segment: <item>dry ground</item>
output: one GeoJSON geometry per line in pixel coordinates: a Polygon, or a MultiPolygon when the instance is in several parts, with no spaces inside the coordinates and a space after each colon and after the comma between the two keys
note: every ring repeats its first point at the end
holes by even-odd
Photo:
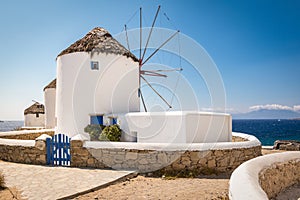
{"type": "MultiPolygon", "coordinates": [[[[121,200],[130,199],[134,200],[143,199],[178,199],[176,200],[185,199],[228,199],[229,176],[223,175],[217,176],[204,176],[197,178],[178,178],[174,179],[158,178],[139,176],[135,178],[114,184],[96,191],[74,198],[79,200],[98,199],[116,199],[121,200]]],[[[0,190],[0,200],[20,199],[20,196],[16,189],[10,189],[0,190]]],[[[277,153],[283,151],[271,150],[263,150],[262,152],[264,155],[272,153],[277,153]]]]}
{"type": "Polygon", "coordinates": [[[138,176],[138,177],[119,183],[110,186],[88,194],[80,196],[74,199],[80,200],[97,199],[107,199],[130,200],[151,199],[155,200],[160,199],[207,199],[227,199],[229,177],[219,176],[195,178],[178,178],[174,179],[154,178],[150,177],[138,176]]]}
{"type": "MultiPolygon", "coordinates": [[[[154,178],[139,176],[133,179],[123,182],[108,186],[108,187],[80,196],[74,199],[80,200],[97,199],[122,199],[120,200],[131,199],[176,199],[228,199],[229,176],[210,176],[195,178],[177,178],[173,180],[168,180],[160,178],[154,178]]],[[[278,150],[262,150],[263,155],[273,153],[284,152],[278,150]]]]}
{"type": "Polygon", "coordinates": [[[20,193],[14,188],[6,188],[4,189],[0,189],[0,200],[20,200],[21,198],[20,193]]]}

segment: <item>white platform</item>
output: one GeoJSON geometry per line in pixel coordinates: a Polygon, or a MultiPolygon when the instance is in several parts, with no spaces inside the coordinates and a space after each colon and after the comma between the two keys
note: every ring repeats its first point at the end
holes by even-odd
{"type": "Polygon", "coordinates": [[[131,141],[135,136],[138,143],[202,143],[225,142],[231,142],[232,124],[231,115],[227,114],[191,111],[174,111],[172,112],[142,112],[128,113],[122,116],[117,117],[121,119],[120,128],[127,134],[122,138],[126,141],[131,141]]]}

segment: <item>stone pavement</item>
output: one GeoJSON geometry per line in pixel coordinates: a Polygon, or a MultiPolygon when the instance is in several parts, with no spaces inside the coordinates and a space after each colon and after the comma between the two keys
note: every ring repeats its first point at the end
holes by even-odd
{"type": "Polygon", "coordinates": [[[4,174],[7,187],[16,187],[21,192],[22,198],[29,199],[52,199],[50,200],[70,197],[74,195],[91,191],[123,178],[136,175],[134,171],[121,171],[111,170],[89,169],[85,169],[65,167],[51,167],[35,165],[30,165],[22,164],[0,161],[0,171],[4,174]]]}

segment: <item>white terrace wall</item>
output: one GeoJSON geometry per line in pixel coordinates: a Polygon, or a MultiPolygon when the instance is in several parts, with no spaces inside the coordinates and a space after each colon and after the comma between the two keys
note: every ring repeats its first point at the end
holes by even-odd
{"type": "Polygon", "coordinates": [[[241,164],[246,161],[261,155],[261,143],[253,136],[237,133],[233,133],[234,138],[240,137],[248,141],[236,142],[210,143],[178,144],[148,143],[114,142],[101,142],[83,141],[73,138],[71,142],[71,166],[78,167],[112,168],[117,169],[126,169],[137,170],[140,172],[150,172],[160,170],[164,172],[173,172],[187,170],[202,172],[231,172],[241,164]]]}
{"type": "Polygon", "coordinates": [[[274,198],[279,193],[288,187],[300,182],[300,152],[285,152],[283,153],[278,153],[262,156],[248,161],[244,163],[235,170],[230,178],[229,197],[232,200],[251,200],[255,199],[266,200],[274,198]]]}
{"type": "Polygon", "coordinates": [[[171,111],[169,112],[132,112],[118,116],[120,119],[120,127],[126,134],[124,135],[134,136],[135,134],[138,143],[203,143],[226,142],[230,142],[232,138],[231,137],[232,130],[231,123],[232,125],[231,114],[215,113],[192,111],[171,111]]]}

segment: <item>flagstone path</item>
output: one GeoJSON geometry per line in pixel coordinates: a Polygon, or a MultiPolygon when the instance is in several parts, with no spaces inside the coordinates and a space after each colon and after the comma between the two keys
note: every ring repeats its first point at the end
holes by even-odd
{"type": "Polygon", "coordinates": [[[16,187],[21,193],[22,198],[33,200],[36,199],[55,199],[75,197],[77,195],[92,191],[107,185],[123,178],[135,176],[137,174],[133,171],[102,170],[98,169],[85,169],[66,167],[53,167],[21,164],[8,162],[0,161],[0,170],[5,178],[6,186],[11,188],[16,187]]]}

